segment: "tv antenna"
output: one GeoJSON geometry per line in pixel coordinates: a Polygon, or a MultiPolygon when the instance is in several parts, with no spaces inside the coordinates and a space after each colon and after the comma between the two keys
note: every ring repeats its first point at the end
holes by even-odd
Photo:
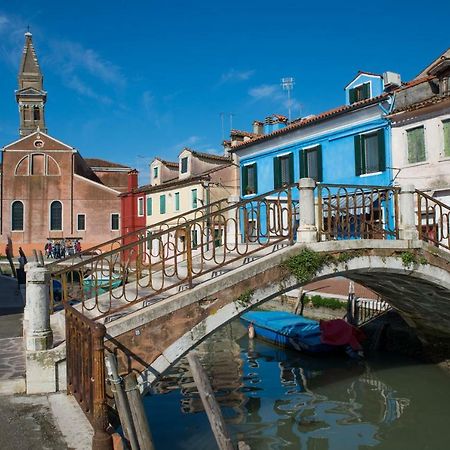
{"type": "Polygon", "coordinates": [[[295,82],[294,78],[292,77],[285,77],[281,79],[281,85],[283,89],[287,91],[288,101],[288,115],[289,123],[291,120],[291,92],[293,89],[295,82]]]}

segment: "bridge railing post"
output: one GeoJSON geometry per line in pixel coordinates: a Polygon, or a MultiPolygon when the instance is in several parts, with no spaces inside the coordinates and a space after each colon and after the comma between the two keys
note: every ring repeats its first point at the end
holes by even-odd
{"type": "Polygon", "coordinates": [[[297,243],[304,243],[317,242],[318,238],[317,234],[316,219],[314,196],[314,191],[316,184],[314,180],[310,178],[302,178],[299,182],[299,225],[297,233],[297,243]]]}
{"type": "MultiPolygon", "coordinates": [[[[415,193],[415,189],[413,185],[409,184],[401,187],[399,199],[400,214],[399,227],[399,238],[407,240],[417,240],[419,236],[416,224],[415,202],[414,197],[415,193]]],[[[420,218],[419,220],[419,227],[420,225],[420,218]]]]}

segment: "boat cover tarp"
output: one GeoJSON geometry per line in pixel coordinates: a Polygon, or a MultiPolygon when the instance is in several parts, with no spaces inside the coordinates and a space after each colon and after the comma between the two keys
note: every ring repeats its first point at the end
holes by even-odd
{"type": "Polygon", "coordinates": [[[366,338],[362,331],[346,322],[344,319],[335,319],[333,320],[320,321],[320,328],[322,333],[321,338],[323,343],[337,346],[350,345],[353,350],[358,351],[362,349],[361,342],[366,338]]]}
{"type": "Polygon", "coordinates": [[[246,312],[242,317],[243,319],[254,324],[274,331],[280,334],[287,336],[296,340],[300,340],[309,346],[316,345],[321,342],[320,338],[321,334],[320,325],[317,321],[293,314],[288,312],[270,311],[265,312],[255,311],[246,312]]]}

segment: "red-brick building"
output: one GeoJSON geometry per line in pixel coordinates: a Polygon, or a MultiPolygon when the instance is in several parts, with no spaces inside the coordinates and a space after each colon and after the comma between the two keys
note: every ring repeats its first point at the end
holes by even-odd
{"type": "Polygon", "coordinates": [[[49,135],[46,131],[44,106],[48,95],[43,88],[43,79],[33,45],[31,33],[25,33],[26,39],[19,74],[19,88],[16,92],[16,98],[19,105],[20,123],[19,131],[20,139],[5,146],[2,150],[2,160],[0,184],[0,234],[4,244],[10,236],[16,252],[19,245],[29,254],[34,249],[43,249],[47,239],[81,238],[83,248],[100,243],[120,235],[120,193],[128,189],[128,174],[130,167],[98,159],[84,159],[75,148],[49,135]]]}

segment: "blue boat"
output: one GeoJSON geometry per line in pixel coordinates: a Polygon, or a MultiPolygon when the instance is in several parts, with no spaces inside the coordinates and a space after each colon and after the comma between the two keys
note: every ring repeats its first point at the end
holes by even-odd
{"type": "Polygon", "coordinates": [[[287,312],[275,311],[250,311],[242,315],[240,319],[249,325],[253,324],[256,335],[276,344],[282,346],[312,353],[323,352],[334,350],[337,347],[321,342],[321,331],[319,322],[287,312]]]}

